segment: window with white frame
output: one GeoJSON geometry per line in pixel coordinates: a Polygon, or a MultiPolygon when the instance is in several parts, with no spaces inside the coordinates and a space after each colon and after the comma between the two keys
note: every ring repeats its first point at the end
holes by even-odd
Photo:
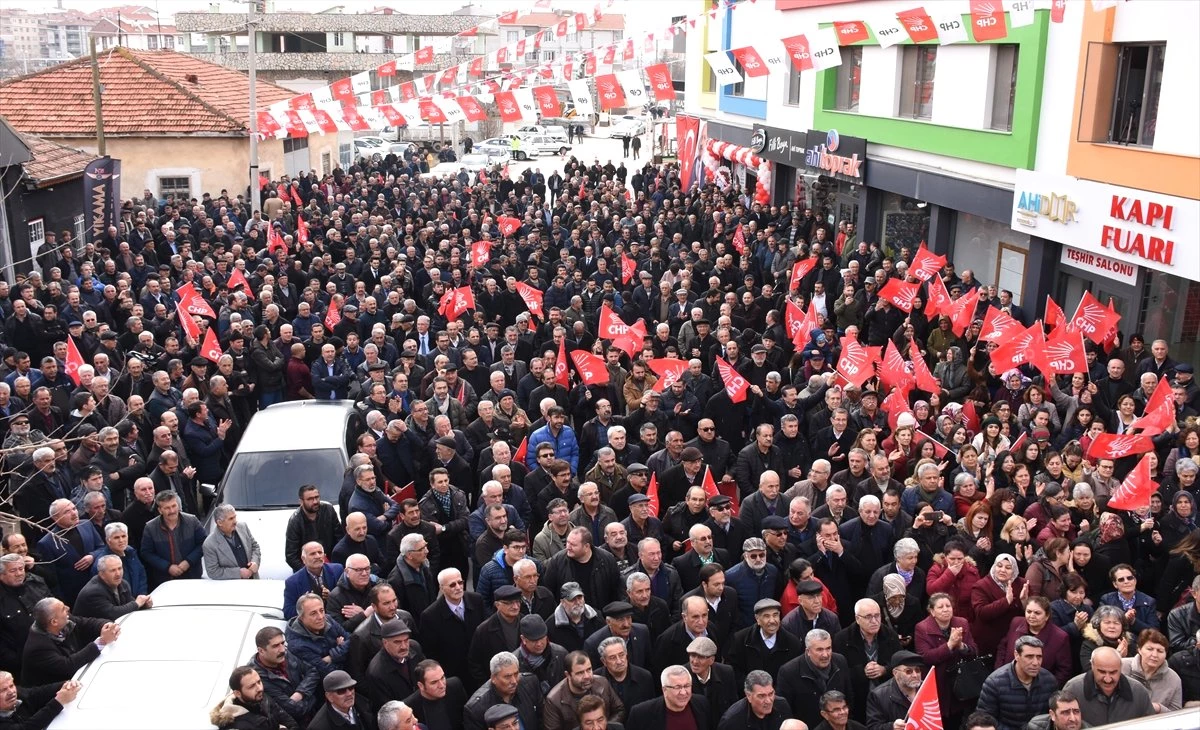
{"type": "MultiPolygon", "coordinates": [[[[172,195],[179,199],[191,199],[190,184],[190,178],[185,176],[162,176],[158,178],[159,194],[159,199],[164,199],[172,195]]],[[[290,140],[285,140],[285,143],[290,140]]]]}
{"type": "Polygon", "coordinates": [[[863,48],[855,46],[842,49],[842,64],[836,69],[836,83],[835,108],[840,111],[858,112],[859,106],[863,48]]]}
{"type": "Polygon", "coordinates": [[[36,255],[39,249],[45,242],[45,230],[43,217],[31,220],[27,223],[31,254],[36,255]]]}
{"type": "Polygon", "coordinates": [[[327,151],[321,153],[321,168],[323,176],[332,173],[332,153],[327,151]]]}
{"type": "Polygon", "coordinates": [[[74,216],[73,223],[74,239],[78,242],[82,243],[85,233],[85,216],[83,213],[78,215],[74,216]]]}

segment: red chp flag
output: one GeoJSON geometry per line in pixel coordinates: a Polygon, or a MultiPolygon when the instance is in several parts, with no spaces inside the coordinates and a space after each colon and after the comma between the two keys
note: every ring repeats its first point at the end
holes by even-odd
{"type": "Polygon", "coordinates": [[[512,458],[519,463],[524,464],[527,458],[528,436],[527,436],[522,439],[520,444],[514,453],[512,458]]]}
{"type": "Polygon", "coordinates": [[[1051,21],[1055,23],[1060,23],[1064,22],[1065,14],[1066,0],[1053,0],[1051,7],[1051,21]]]}
{"type": "Polygon", "coordinates": [[[963,424],[972,434],[980,432],[981,420],[977,412],[974,399],[968,398],[965,402],[962,409],[963,424]]]}
{"type": "Polygon", "coordinates": [[[1066,321],[1065,315],[1061,307],[1047,294],[1046,303],[1045,322],[1046,326],[1053,330],[1066,321]]]}
{"type": "Polygon", "coordinates": [[[1160,380],[1151,396],[1148,400],[1143,415],[1133,421],[1131,427],[1141,429],[1142,435],[1153,436],[1161,433],[1176,422],[1176,414],[1171,387],[1164,375],[1160,380]]]}
{"type": "Polygon", "coordinates": [[[770,71],[757,51],[751,46],[746,46],[741,48],[733,49],[731,53],[741,65],[747,77],[759,77],[769,75],[770,71]]]}
{"type": "Polygon", "coordinates": [[[81,353],[76,345],[73,337],[69,335],[66,337],[67,353],[64,365],[66,373],[77,386],[80,385],[80,379],[78,373],[79,368],[85,364],[81,353]]]}
{"type": "Polygon", "coordinates": [[[878,291],[878,296],[904,312],[911,313],[920,285],[916,283],[909,283],[896,278],[892,278],[878,291]]]}
{"type": "Polygon", "coordinates": [[[809,48],[809,42],[807,38],[803,33],[795,36],[782,39],[783,44],[795,68],[798,72],[802,72],[812,70],[813,66],[809,48]]]}
{"type": "Polygon", "coordinates": [[[984,317],[983,325],[977,340],[996,342],[1006,341],[1009,337],[1024,330],[1024,326],[1017,322],[1007,313],[997,308],[993,305],[989,305],[984,317]]]}
{"type": "Polygon", "coordinates": [[[235,267],[231,271],[229,278],[226,285],[228,289],[237,292],[240,286],[242,292],[248,297],[253,300],[254,296],[250,286],[241,269],[235,267]]]}
{"type": "Polygon", "coordinates": [[[836,366],[837,373],[846,381],[860,387],[875,374],[873,364],[878,358],[878,348],[869,348],[861,344],[853,337],[844,335],[841,339],[841,353],[836,366]]]}
{"type": "Polygon", "coordinates": [[[561,105],[553,87],[548,85],[534,86],[532,90],[541,114],[546,117],[558,117],[561,113],[561,105]]]}
{"type": "Polygon", "coordinates": [[[470,250],[470,263],[473,267],[480,268],[485,267],[489,260],[491,244],[486,240],[472,242],[470,250]]]}
{"type": "Polygon", "coordinates": [[[213,318],[216,318],[216,314],[208,303],[195,289],[192,283],[188,282],[176,290],[180,302],[187,313],[213,318]]]}
{"type": "Polygon", "coordinates": [[[899,416],[904,413],[911,413],[911,407],[909,403],[909,391],[905,389],[893,389],[881,403],[880,407],[884,412],[888,414],[888,423],[890,428],[894,430],[897,426],[899,416]]]}
{"type": "Polygon", "coordinates": [[[1118,459],[1137,454],[1141,454],[1153,450],[1153,444],[1150,437],[1144,435],[1103,433],[1096,436],[1092,441],[1087,451],[1087,457],[1092,460],[1101,459],[1118,459]]]}
{"type": "Polygon", "coordinates": [[[519,105],[514,95],[511,91],[504,91],[494,94],[494,100],[499,114],[504,122],[518,122],[522,121],[522,116],[519,105]]]}
{"type": "Polygon", "coordinates": [[[930,16],[922,6],[898,13],[897,17],[914,44],[937,40],[938,36],[935,24],[930,16]]]}
{"type": "Polygon", "coordinates": [[[953,312],[953,301],[943,281],[940,276],[932,276],[927,283],[927,298],[925,309],[927,317],[931,318],[941,315],[951,316],[953,312]]]}
{"type": "Polygon", "coordinates": [[[1051,339],[1046,343],[1045,350],[1046,364],[1051,373],[1058,374],[1088,373],[1085,347],[1082,334],[1078,332],[1069,332],[1063,327],[1053,333],[1051,339]]]}
{"type": "Polygon", "coordinates": [[[216,334],[215,327],[211,326],[207,328],[200,350],[201,355],[216,364],[223,355],[223,351],[220,345],[216,334]]]}
{"type": "Polygon", "coordinates": [[[910,342],[910,357],[913,367],[913,371],[916,381],[916,387],[921,390],[930,393],[936,393],[940,392],[940,382],[932,374],[921,352],[915,341],[910,342]]]}
{"type": "Polygon", "coordinates": [[[734,404],[746,400],[750,384],[723,358],[717,355],[716,363],[722,379],[726,393],[734,404]]]}
{"type": "Polygon", "coordinates": [[[950,312],[947,313],[951,320],[952,331],[960,338],[970,326],[973,319],[977,298],[968,294],[964,294],[950,305],[950,312]]]}
{"type": "Polygon", "coordinates": [[[622,252],[620,260],[622,280],[622,284],[628,284],[632,279],[636,273],[637,264],[635,260],[622,252]]]}
{"type": "Polygon", "coordinates": [[[419,49],[414,56],[414,62],[419,65],[426,65],[432,63],[434,59],[434,50],[432,46],[426,46],[419,49]]]}
{"type": "Polygon", "coordinates": [[[497,218],[497,225],[502,235],[506,237],[511,236],[517,232],[521,225],[521,221],[515,217],[505,216],[501,216],[497,218]]]}
{"type": "Polygon", "coordinates": [[[585,385],[603,385],[609,383],[609,374],[604,359],[584,350],[577,350],[570,353],[571,360],[585,385]]]}
{"type": "Polygon", "coordinates": [[[650,516],[658,517],[659,513],[660,503],[659,493],[656,472],[650,471],[650,479],[646,493],[649,499],[648,505],[650,516]]]}
{"type": "Polygon", "coordinates": [[[570,380],[565,347],[566,339],[564,335],[560,341],[554,369],[556,383],[565,388],[570,387],[570,380]]]}
{"type": "Polygon", "coordinates": [[[740,223],[735,230],[732,239],[732,244],[739,254],[740,255],[745,255],[747,249],[745,235],[743,227],[740,223]]]}
{"type": "Polygon", "coordinates": [[[939,701],[936,675],[938,667],[934,666],[925,677],[910,706],[905,721],[905,730],[943,730],[944,726],[939,701]]]}
{"type": "Polygon", "coordinates": [[[1000,0],[971,0],[970,7],[972,34],[976,42],[983,42],[1004,39],[1007,35],[1007,30],[1004,11],[1000,0]]]}
{"type": "Polygon", "coordinates": [[[654,358],[646,362],[648,366],[659,378],[650,389],[659,392],[663,392],[675,382],[682,379],[689,367],[688,361],[674,358],[654,358]]]}
{"type": "Polygon", "coordinates": [[[297,217],[297,243],[304,244],[309,241],[309,225],[303,216],[299,215],[297,217]]]}
{"type": "Polygon", "coordinates": [[[839,22],[835,21],[833,24],[837,34],[839,45],[844,46],[849,45],[868,40],[870,36],[865,22],[861,21],[853,21],[839,22]]]}
{"type": "Polygon", "coordinates": [[[463,111],[468,122],[480,122],[487,119],[487,115],[486,111],[476,98],[468,95],[456,97],[456,100],[463,111]]]}
{"type": "Polygon", "coordinates": [[[339,324],[342,318],[341,315],[340,310],[335,303],[331,303],[324,319],[324,324],[327,332],[332,332],[333,328],[339,324]]]}
{"type": "Polygon", "coordinates": [[[657,64],[644,68],[654,99],[660,101],[676,99],[676,95],[668,64],[657,64]]]}
{"type": "Polygon", "coordinates": [[[287,246],[279,230],[273,225],[268,227],[267,238],[267,247],[268,255],[273,255],[277,249],[282,249],[286,254],[287,250],[287,246]]]}
{"type": "Polygon", "coordinates": [[[596,77],[595,81],[598,100],[602,110],[606,111],[624,106],[625,102],[625,93],[615,74],[606,74],[596,77]]]}
{"type": "Polygon", "coordinates": [[[448,320],[453,321],[466,312],[475,308],[475,300],[473,292],[469,286],[448,290],[441,298],[438,311],[448,320]]]}
{"type": "Polygon", "coordinates": [[[182,302],[177,302],[176,307],[177,319],[186,337],[190,340],[195,340],[199,338],[200,334],[199,326],[187,311],[182,302]]]}
{"type": "Polygon", "coordinates": [[[527,308],[532,315],[540,319],[545,319],[543,307],[543,293],[538,289],[523,282],[517,282],[516,285],[517,290],[527,308]]]}
{"type": "Polygon", "coordinates": [[[908,371],[907,363],[901,355],[893,340],[889,339],[885,348],[879,372],[880,383],[884,389],[889,391],[899,389],[910,390],[915,384],[915,377],[908,371]]]}
{"type": "Polygon", "coordinates": [[[1120,318],[1115,312],[1099,303],[1090,291],[1085,291],[1075,312],[1068,323],[1068,328],[1080,332],[1096,344],[1101,344],[1111,329],[1115,327],[1120,318]]]}
{"type": "Polygon", "coordinates": [[[913,276],[923,281],[928,281],[937,275],[947,263],[947,257],[936,255],[929,251],[923,241],[914,257],[908,273],[913,276]]]}
{"type": "Polygon", "coordinates": [[[1159,484],[1152,480],[1149,453],[1141,458],[1135,467],[1112,493],[1107,504],[1106,509],[1120,509],[1132,511],[1150,506],[1152,495],[1157,491],[1159,484]]]}
{"type": "Polygon", "coordinates": [[[789,283],[789,290],[793,290],[799,287],[801,282],[815,267],[818,259],[810,257],[796,261],[793,267],[789,283]]]}

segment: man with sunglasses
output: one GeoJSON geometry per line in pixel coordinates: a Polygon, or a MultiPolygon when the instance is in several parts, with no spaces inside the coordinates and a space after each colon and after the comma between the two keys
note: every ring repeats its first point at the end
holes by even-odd
{"type": "Polygon", "coordinates": [[[356,688],[357,683],[346,671],[336,670],[324,677],[323,684],[326,703],[314,716],[308,726],[309,730],[377,730],[376,717],[367,701],[357,697],[356,688]]]}

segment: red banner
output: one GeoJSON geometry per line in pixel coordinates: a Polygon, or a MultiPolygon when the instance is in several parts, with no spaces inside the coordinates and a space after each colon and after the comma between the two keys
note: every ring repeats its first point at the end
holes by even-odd
{"type": "Polygon", "coordinates": [[[896,278],[890,278],[878,292],[878,296],[904,312],[911,313],[920,285],[916,283],[909,283],[896,278]]]}
{"type": "Polygon", "coordinates": [[[503,91],[495,93],[494,98],[496,107],[501,118],[505,122],[514,123],[521,122],[523,119],[519,105],[512,91],[503,91]]]}
{"type": "Polygon", "coordinates": [[[595,79],[597,96],[601,109],[606,111],[624,106],[626,101],[624,91],[615,74],[604,74],[595,79]]]}
{"type": "Polygon", "coordinates": [[[699,130],[700,122],[699,118],[680,114],[676,118],[676,129],[678,144],[678,157],[680,165],[680,178],[681,188],[685,191],[689,190],[692,186],[696,163],[700,149],[699,130]]]}
{"type": "Polygon", "coordinates": [[[646,362],[648,366],[659,378],[651,389],[657,392],[663,392],[673,383],[681,379],[688,370],[688,361],[674,358],[655,358],[646,362]]]}
{"type": "Polygon", "coordinates": [[[1140,459],[1138,463],[1111,495],[1107,504],[1106,509],[1121,509],[1131,511],[1149,507],[1151,503],[1151,498],[1160,485],[1152,479],[1149,458],[1148,454],[1140,459]]]}
{"type": "Polygon", "coordinates": [[[976,42],[984,42],[1004,39],[1007,35],[1007,29],[1004,10],[1001,3],[991,0],[971,0],[970,7],[972,34],[976,42]]]}
{"type": "Polygon", "coordinates": [[[897,13],[897,17],[914,44],[938,39],[936,26],[932,19],[922,6],[910,10],[897,13]]]}
{"type": "Polygon", "coordinates": [[[922,242],[914,257],[908,273],[913,276],[923,281],[928,281],[937,275],[948,261],[946,257],[932,254],[922,242]]]}
{"type": "Polygon", "coordinates": [[[769,75],[770,71],[766,65],[762,58],[753,46],[747,46],[730,51],[741,65],[746,76],[754,78],[769,75]]]}
{"type": "Polygon", "coordinates": [[[846,381],[860,387],[875,374],[873,364],[878,358],[878,348],[869,348],[861,344],[853,337],[844,335],[841,339],[842,350],[836,368],[839,375],[846,381]]]}
{"type": "Polygon", "coordinates": [[[850,45],[864,41],[869,40],[870,34],[865,22],[859,21],[835,22],[833,24],[837,33],[839,45],[843,46],[850,45]]]}
{"type": "Polygon", "coordinates": [[[800,259],[796,261],[793,267],[789,283],[789,290],[793,290],[799,287],[802,280],[806,276],[814,269],[818,262],[817,258],[811,256],[810,258],[800,259]]]}
{"type": "Polygon", "coordinates": [[[561,113],[561,106],[553,86],[545,85],[540,86],[535,86],[532,90],[540,112],[545,117],[558,117],[561,113]]]}
{"type": "Polygon", "coordinates": [[[603,385],[609,383],[609,374],[604,359],[584,350],[577,350],[570,353],[571,360],[585,385],[603,385]]]}
{"type": "Polygon", "coordinates": [[[809,44],[808,40],[804,34],[794,36],[782,39],[782,42],[796,70],[800,72],[812,70],[813,66],[809,48],[809,44]]]}
{"type": "Polygon", "coordinates": [[[651,92],[654,98],[659,101],[676,99],[676,94],[671,77],[670,68],[667,64],[656,64],[645,68],[646,76],[651,88],[651,92]]]}
{"type": "Polygon", "coordinates": [[[716,356],[715,360],[724,385],[724,389],[734,404],[746,401],[749,384],[723,357],[716,356]]]}
{"type": "Polygon", "coordinates": [[[1093,461],[1100,459],[1118,459],[1137,454],[1145,453],[1153,450],[1153,444],[1149,436],[1132,434],[1115,434],[1103,433],[1096,436],[1089,445],[1086,456],[1093,461]]]}
{"type": "Polygon", "coordinates": [[[216,335],[215,327],[209,326],[206,332],[200,350],[201,355],[216,364],[222,356],[223,352],[216,335]]]}

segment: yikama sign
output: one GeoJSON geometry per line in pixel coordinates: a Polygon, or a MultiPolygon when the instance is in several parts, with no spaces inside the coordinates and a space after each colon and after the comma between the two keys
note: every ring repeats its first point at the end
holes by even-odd
{"type": "Polygon", "coordinates": [[[1062,176],[1017,170],[1011,228],[1062,243],[1103,258],[1084,260],[1076,256],[1069,262],[1064,251],[1063,261],[1124,282],[1136,279],[1136,266],[1144,266],[1200,282],[1200,201],[1062,176]],[[1117,264],[1133,265],[1132,269],[1117,264]]]}

